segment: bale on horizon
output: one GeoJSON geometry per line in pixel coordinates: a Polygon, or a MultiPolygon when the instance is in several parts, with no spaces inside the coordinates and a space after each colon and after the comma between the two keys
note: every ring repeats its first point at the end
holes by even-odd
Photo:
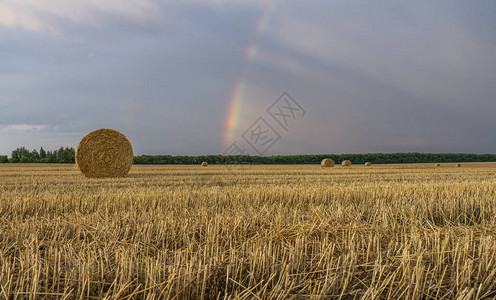
{"type": "Polygon", "coordinates": [[[365,166],[371,166],[372,165],[371,162],[367,162],[366,161],[365,166]]]}
{"type": "Polygon", "coordinates": [[[461,163],[457,163],[456,167],[461,167],[462,166],[461,163]]]}
{"type": "Polygon", "coordinates": [[[329,158],[326,158],[321,161],[321,167],[326,168],[330,167],[334,167],[335,165],[335,164],[334,160],[333,160],[329,158]]]}
{"type": "Polygon", "coordinates": [[[435,166],[436,167],[441,167],[441,164],[440,163],[436,163],[435,166]]]}
{"type": "Polygon", "coordinates": [[[205,162],[202,162],[201,166],[203,167],[207,167],[208,166],[208,162],[204,161],[205,162]]]}
{"type": "Polygon", "coordinates": [[[108,178],[123,177],[130,171],[134,158],[133,150],[131,144],[125,135],[116,130],[112,129],[102,128],[91,132],[84,136],[77,146],[76,155],[76,164],[84,175],[89,178],[108,178]]]}
{"type": "Polygon", "coordinates": [[[342,162],[342,166],[345,167],[351,167],[352,164],[350,160],[345,160],[343,161],[342,162]]]}

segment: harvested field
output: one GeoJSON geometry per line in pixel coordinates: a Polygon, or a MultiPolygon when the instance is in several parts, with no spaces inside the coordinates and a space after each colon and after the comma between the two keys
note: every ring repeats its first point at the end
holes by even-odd
{"type": "Polygon", "coordinates": [[[134,166],[126,178],[88,179],[81,174],[75,165],[38,165],[0,164],[0,298],[30,298],[147,299],[257,299],[441,299],[490,299],[496,296],[496,163],[464,163],[461,169],[454,164],[444,163],[442,168],[433,168],[433,164],[403,165],[355,165],[351,168],[322,169],[319,165],[270,165],[239,169],[216,165],[203,168],[196,166],[134,166]]]}

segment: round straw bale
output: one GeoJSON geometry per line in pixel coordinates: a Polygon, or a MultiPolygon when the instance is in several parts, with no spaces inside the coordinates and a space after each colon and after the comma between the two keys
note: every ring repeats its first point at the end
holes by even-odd
{"type": "Polygon", "coordinates": [[[350,160],[345,160],[343,161],[342,162],[342,166],[345,167],[351,167],[352,164],[350,160]]]}
{"type": "Polygon", "coordinates": [[[207,167],[208,166],[208,162],[204,161],[205,162],[202,162],[201,166],[203,167],[207,167]]]}
{"type": "Polygon", "coordinates": [[[88,133],[79,143],[76,152],[76,162],[79,168],[84,175],[89,178],[124,177],[130,170],[134,159],[132,147],[127,138],[121,133],[115,130],[103,128],[88,133]]]}
{"type": "Polygon", "coordinates": [[[369,162],[366,162],[365,165],[366,166],[370,166],[373,165],[369,162]]]}
{"type": "Polygon", "coordinates": [[[321,161],[321,167],[326,168],[330,167],[334,167],[335,166],[335,162],[331,159],[330,158],[326,158],[321,161]]]}
{"type": "Polygon", "coordinates": [[[456,167],[461,167],[462,166],[461,163],[457,163],[456,167]]]}
{"type": "Polygon", "coordinates": [[[441,164],[440,163],[436,163],[435,166],[436,167],[441,167],[441,164]]]}

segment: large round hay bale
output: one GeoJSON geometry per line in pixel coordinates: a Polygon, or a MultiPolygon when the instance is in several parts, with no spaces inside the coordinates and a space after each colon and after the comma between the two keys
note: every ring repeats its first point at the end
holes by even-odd
{"type": "Polygon", "coordinates": [[[351,167],[352,164],[350,160],[345,160],[343,161],[342,162],[342,166],[345,167],[351,167]]]}
{"type": "Polygon", "coordinates": [[[330,158],[326,158],[321,161],[321,166],[324,168],[334,167],[335,166],[335,162],[331,159],[330,158]]]}
{"type": "Polygon", "coordinates": [[[461,167],[462,166],[461,163],[457,163],[456,167],[461,167]]]}
{"type": "Polygon", "coordinates": [[[366,166],[368,167],[372,165],[371,162],[366,162],[365,165],[366,166]]]}
{"type": "Polygon", "coordinates": [[[202,162],[201,166],[203,167],[207,167],[208,166],[208,162],[204,161],[205,162],[202,162]]]}
{"type": "Polygon", "coordinates": [[[441,167],[441,164],[440,163],[436,163],[435,166],[436,167],[441,167]]]}
{"type": "Polygon", "coordinates": [[[79,143],[76,152],[76,162],[80,170],[86,177],[93,178],[122,177],[128,173],[132,166],[134,157],[132,147],[127,138],[121,133],[115,130],[103,128],[91,132],[84,137],[79,143]]]}

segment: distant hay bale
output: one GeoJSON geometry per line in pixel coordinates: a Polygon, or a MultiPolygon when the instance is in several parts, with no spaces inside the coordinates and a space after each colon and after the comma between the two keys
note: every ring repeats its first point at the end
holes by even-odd
{"type": "Polygon", "coordinates": [[[368,167],[372,165],[370,162],[366,162],[365,165],[366,166],[368,167]]]}
{"type": "Polygon", "coordinates": [[[440,163],[436,163],[435,166],[436,167],[441,167],[441,164],[440,163]]]}
{"type": "Polygon", "coordinates": [[[342,162],[342,166],[345,167],[351,167],[352,164],[350,160],[345,160],[343,161],[342,162]]]}
{"type": "Polygon", "coordinates": [[[326,158],[321,161],[321,167],[326,168],[332,167],[331,168],[335,166],[335,164],[334,160],[330,159],[331,158],[326,158]]]}
{"type": "Polygon", "coordinates": [[[457,163],[456,167],[461,167],[462,166],[461,163],[457,163]]]}
{"type": "Polygon", "coordinates": [[[89,178],[123,177],[128,173],[132,166],[134,157],[132,147],[127,138],[121,133],[115,130],[103,128],[88,133],[79,143],[76,152],[76,162],[79,168],[84,175],[89,178]]]}
{"type": "Polygon", "coordinates": [[[207,167],[208,166],[208,162],[204,161],[205,162],[202,162],[201,166],[203,167],[207,167]]]}

